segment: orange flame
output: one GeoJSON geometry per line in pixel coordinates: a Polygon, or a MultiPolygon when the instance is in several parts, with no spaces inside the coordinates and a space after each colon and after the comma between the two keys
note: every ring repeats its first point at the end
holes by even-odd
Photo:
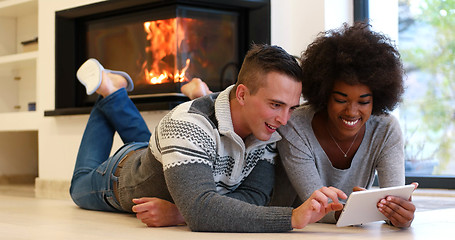
{"type": "Polygon", "coordinates": [[[152,60],[148,68],[149,62],[145,61],[142,66],[145,75],[146,81],[152,84],[158,84],[168,82],[181,82],[185,81],[185,73],[188,68],[191,60],[187,58],[185,67],[180,71],[174,66],[176,63],[178,40],[182,39],[185,33],[183,28],[177,26],[178,22],[177,17],[172,19],[159,20],[144,22],[144,29],[147,34],[147,40],[150,44],[145,50],[147,54],[151,56],[152,60]]]}

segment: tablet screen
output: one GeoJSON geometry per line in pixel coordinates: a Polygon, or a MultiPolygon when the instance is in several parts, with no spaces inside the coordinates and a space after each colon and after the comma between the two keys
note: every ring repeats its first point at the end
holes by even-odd
{"type": "Polygon", "coordinates": [[[401,197],[405,199],[409,199],[414,189],[414,185],[406,185],[402,186],[385,188],[371,190],[361,191],[351,193],[337,222],[337,227],[341,227],[345,226],[362,224],[375,221],[386,220],[387,218],[378,210],[377,205],[380,199],[384,198],[391,195],[401,197]]]}

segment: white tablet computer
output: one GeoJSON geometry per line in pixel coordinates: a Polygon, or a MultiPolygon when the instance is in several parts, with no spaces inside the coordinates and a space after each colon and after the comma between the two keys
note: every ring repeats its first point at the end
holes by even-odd
{"type": "Polygon", "coordinates": [[[386,220],[387,218],[378,210],[377,205],[380,199],[384,198],[387,196],[396,196],[401,197],[405,199],[409,199],[414,189],[414,185],[404,185],[406,186],[401,186],[377,189],[372,190],[360,191],[351,193],[337,222],[336,226],[340,227],[352,225],[357,225],[375,221],[386,220]]]}

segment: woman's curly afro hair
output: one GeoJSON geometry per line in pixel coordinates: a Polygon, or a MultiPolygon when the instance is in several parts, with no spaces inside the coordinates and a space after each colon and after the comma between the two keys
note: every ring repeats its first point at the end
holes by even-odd
{"type": "Polygon", "coordinates": [[[370,25],[359,22],[350,27],[345,23],[342,28],[320,33],[314,42],[308,46],[307,50],[303,52],[300,60],[303,74],[303,96],[309,105],[313,107],[317,110],[325,109],[332,91],[335,81],[341,80],[351,85],[360,84],[367,85],[373,94],[373,105],[372,114],[375,115],[385,114],[393,110],[401,100],[404,91],[403,74],[403,68],[398,51],[392,43],[390,39],[382,34],[370,30],[370,25]]]}

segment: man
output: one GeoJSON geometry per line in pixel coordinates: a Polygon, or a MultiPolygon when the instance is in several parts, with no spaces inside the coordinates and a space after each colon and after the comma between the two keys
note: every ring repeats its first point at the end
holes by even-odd
{"type": "Polygon", "coordinates": [[[70,190],[74,203],[83,208],[107,211],[135,212],[138,218],[149,226],[168,226],[186,223],[192,231],[259,232],[281,232],[303,227],[318,220],[328,212],[343,208],[337,198],[347,198],[339,189],[325,187],[318,190],[304,203],[296,209],[284,207],[263,207],[268,203],[274,181],[274,159],[276,155],[275,142],[281,139],[275,129],[286,124],[294,108],[298,106],[301,92],[301,70],[295,59],[278,46],[254,45],[245,58],[236,84],[219,93],[214,93],[182,104],[173,109],[161,120],[151,136],[137,109],[127,96],[126,90],[132,90],[132,81],[126,73],[104,69],[96,60],[92,59],[83,64],[78,72],[78,79],[87,87],[87,93],[96,92],[101,95],[93,108],[80,147],[70,190]],[[115,130],[119,133],[125,145],[108,159],[115,130]]]}

